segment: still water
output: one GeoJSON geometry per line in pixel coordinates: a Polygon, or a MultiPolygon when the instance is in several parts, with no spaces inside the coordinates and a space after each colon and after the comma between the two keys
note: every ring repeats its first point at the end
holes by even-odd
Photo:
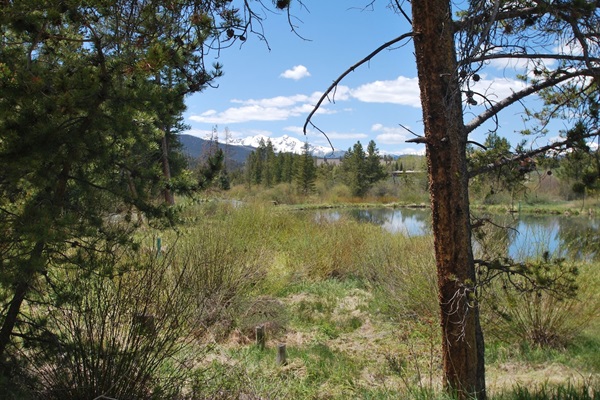
{"type": "MultiPolygon", "coordinates": [[[[493,251],[497,254],[508,256],[516,260],[539,256],[545,252],[554,257],[565,257],[577,259],[600,258],[600,220],[583,216],[534,215],[475,215],[480,218],[489,218],[494,224],[487,224],[479,232],[484,234],[480,240],[474,240],[474,248],[476,252],[493,251]]],[[[332,221],[345,217],[349,217],[362,222],[375,224],[390,232],[413,236],[427,235],[431,233],[431,215],[428,209],[409,209],[371,208],[373,209],[319,210],[317,217],[332,221]]]]}

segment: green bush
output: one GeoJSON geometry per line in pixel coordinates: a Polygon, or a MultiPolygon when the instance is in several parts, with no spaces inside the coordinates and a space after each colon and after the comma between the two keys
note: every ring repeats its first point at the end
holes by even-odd
{"type": "Polygon", "coordinates": [[[174,398],[178,396],[186,377],[185,371],[175,366],[185,358],[184,354],[190,343],[187,322],[193,310],[191,304],[192,293],[182,290],[182,285],[191,275],[186,265],[175,266],[168,253],[158,259],[154,253],[146,256],[131,253],[121,255],[117,265],[102,265],[106,260],[87,260],[86,265],[71,270],[50,272],[55,283],[54,295],[63,299],[47,305],[39,304],[30,310],[30,319],[45,322],[37,326],[45,340],[41,343],[23,343],[22,355],[27,358],[33,375],[38,378],[39,385],[33,389],[37,399],[92,399],[101,396],[132,399],[174,398]]]}
{"type": "Polygon", "coordinates": [[[389,308],[388,312],[398,318],[429,317],[438,313],[437,292],[437,280],[433,246],[431,237],[408,237],[401,235],[389,235],[384,233],[369,240],[369,246],[364,250],[365,260],[360,273],[372,282],[376,288],[383,291],[379,303],[384,308],[389,308]]]}
{"type": "Polygon", "coordinates": [[[512,274],[507,274],[491,284],[485,298],[486,321],[486,330],[502,340],[511,341],[517,340],[538,346],[563,347],[573,340],[589,322],[600,315],[600,294],[597,290],[600,280],[596,271],[598,266],[594,264],[584,264],[575,269],[573,265],[563,262],[551,264],[538,262],[532,264],[526,273],[527,278],[512,274]],[[538,285],[545,284],[545,288],[538,285]],[[571,289],[577,290],[574,294],[571,289]]]}
{"type": "Polygon", "coordinates": [[[176,243],[174,256],[177,263],[188,265],[191,272],[189,278],[182,284],[185,289],[194,295],[191,299],[194,310],[189,322],[194,328],[196,336],[201,337],[207,334],[214,335],[218,340],[224,337],[233,329],[239,307],[264,279],[266,274],[265,255],[262,247],[253,247],[248,243],[243,241],[243,232],[239,237],[236,231],[220,225],[203,224],[201,228],[188,231],[187,235],[176,243]]]}

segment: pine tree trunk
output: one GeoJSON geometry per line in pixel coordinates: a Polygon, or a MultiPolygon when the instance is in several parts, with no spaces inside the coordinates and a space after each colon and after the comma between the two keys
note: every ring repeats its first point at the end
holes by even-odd
{"type": "Polygon", "coordinates": [[[19,279],[15,284],[13,297],[9,303],[6,315],[2,323],[0,330],[0,376],[6,375],[6,366],[4,363],[6,352],[11,340],[15,326],[16,326],[23,302],[30,289],[33,282],[36,277],[37,271],[36,267],[41,263],[40,261],[44,247],[43,242],[39,242],[34,246],[29,259],[29,264],[23,272],[22,270],[19,279]]]}
{"type": "MultiPolygon", "coordinates": [[[[168,141],[169,129],[165,129],[164,132],[161,144],[161,160],[163,172],[163,177],[170,185],[171,175],[169,160],[169,154],[168,141]]],[[[171,205],[175,205],[175,200],[171,190],[168,186],[164,188],[164,199],[166,204],[171,205]]]]}
{"type": "Polygon", "coordinates": [[[473,289],[476,278],[471,243],[471,232],[469,215],[468,182],[466,155],[466,137],[463,119],[450,5],[449,0],[420,0],[412,2],[414,38],[424,124],[432,213],[432,218],[438,282],[441,324],[443,335],[443,355],[444,381],[446,389],[453,392],[460,398],[485,398],[484,344],[479,319],[479,312],[473,289]]]}
{"type": "MultiPolygon", "coordinates": [[[[168,140],[171,132],[170,126],[168,122],[167,122],[161,127],[163,135],[161,142],[161,164],[163,173],[163,177],[168,185],[164,187],[163,192],[164,200],[167,205],[175,205],[175,200],[171,190],[169,186],[171,179],[171,173],[169,161],[169,144],[168,140]]],[[[156,83],[160,86],[162,81],[160,73],[157,73],[156,78],[156,83]]],[[[172,87],[171,75],[169,75],[169,87],[172,87]]]]}

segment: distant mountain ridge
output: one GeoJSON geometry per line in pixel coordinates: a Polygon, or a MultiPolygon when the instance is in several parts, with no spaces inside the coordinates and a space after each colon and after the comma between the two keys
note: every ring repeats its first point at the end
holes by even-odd
{"type": "MultiPolygon", "coordinates": [[[[239,139],[232,139],[225,143],[219,142],[219,146],[227,155],[231,159],[239,163],[244,163],[250,153],[259,147],[261,138],[266,143],[269,139],[272,143],[275,153],[287,153],[302,154],[304,142],[296,138],[291,137],[287,135],[277,138],[268,137],[263,135],[258,135],[239,139]]],[[[185,154],[194,160],[201,156],[207,150],[210,143],[210,138],[201,138],[186,134],[180,134],[179,137],[185,154]]],[[[309,150],[312,155],[316,157],[338,158],[344,155],[345,151],[336,150],[334,153],[330,148],[322,146],[316,146],[309,144],[309,150]]]]}
{"type": "MultiPolygon", "coordinates": [[[[227,143],[219,142],[219,147],[225,152],[228,159],[240,164],[244,164],[250,153],[258,148],[262,139],[266,143],[269,139],[273,146],[275,153],[287,153],[302,154],[304,143],[302,140],[285,135],[281,137],[270,137],[262,135],[257,135],[244,138],[230,139],[227,143]]],[[[186,134],[179,134],[180,141],[183,146],[183,151],[192,161],[198,159],[203,153],[208,152],[208,147],[211,142],[210,137],[202,138],[186,134]]],[[[309,151],[313,156],[321,158],[336,158],[343,157],[347,151],[339,150],[332,151],[331,147],[321,146],[316,146],[309,143],[309,151]]],[[[408,155],[400,155],[386,153],[395,159],[400,159],[408,155]]],[[[380,155],[387,154],[384,152],[380,152],[380,155]]]]}
{"type": "MultiPolygon", "coordinates": [[[[179,134],[179,140],[182,146],[183,153],[190,159],[190,163],[193,165],[195,161],[199,159],[203,154],[207,154],[211,142],[208,140],[202,139],[195,136],[184,134],[179,134]]],[[[255,150],[253,147],[226,145],[222,143],[219,143],[219,147],[224,151],[228,160],[240,165],[244,164],[251,152],[255,150]]]]}
{"type": "MultiPolygon", "coordinates": [[[[233,139],[228,142],[232,145],[239,145],[249,147],[258,148],[262,139],[265,143],[270,140],[273,146],[275,153],[287,153],[302,154],[305,143],[302,140],[285,135],[281,137],[269,137],[262,135],[258,135],[254,136],[250,136],[242,139],[233,139]]],[[[320,146],[316,146],[309,143],[309,152],[316,157],[327,157],[336,158],[344,155],[346,151],[337,150],[333,151],[330,147],[320,146]]]]}

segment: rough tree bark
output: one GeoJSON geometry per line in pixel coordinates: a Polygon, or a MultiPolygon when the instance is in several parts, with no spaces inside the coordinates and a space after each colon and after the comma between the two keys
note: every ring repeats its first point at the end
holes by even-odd
{"type": "Polygon", "coordinates": [[[455,50],[451,7],[448,0],[421,0],[412,2],[412,16],[415,50],[422,105],[429,178],[435,251],[436,258],[443,339],[443,364],[446,388],[461,398],[485,399],[484,343],[479,320],[479,313],[474,291],[476,277],[471,244],[466,153],[467,137],[464,124],[455,50]]]}
{"type": "MultiPolygon", "coordinates": [[[[170,184],[171,176],[170,166],[169,159],[168,136],[170,133],[170,128],[163,129],[163,137],[161,143],[161,161],[163,172],[163,176],[166,182],[170,184]]],[[[164,188],[163,192],[165,203],[168,205],[175,205],[175,200],[173,194],[169,186],[164,188]]]]}

